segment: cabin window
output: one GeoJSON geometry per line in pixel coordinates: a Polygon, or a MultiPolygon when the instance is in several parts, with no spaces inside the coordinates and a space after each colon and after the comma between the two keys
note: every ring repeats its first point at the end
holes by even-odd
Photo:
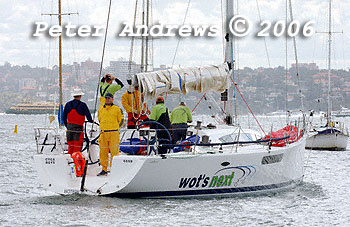
{"type": "Polygon", "coordinates": [[[271,164],[281,162],[283,158],[283,154],[277,154],[279,155],[273,155],[265,156],[262,158],[262,162],[263,166],[265,164],[271,164]]]}

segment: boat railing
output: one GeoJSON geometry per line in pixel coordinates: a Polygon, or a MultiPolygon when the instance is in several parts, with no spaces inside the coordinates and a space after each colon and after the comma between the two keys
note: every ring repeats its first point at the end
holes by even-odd
{"type": "Polygon", "coordinates": [[[50,128],[34,128],[35,138],[36,143],[37,147],[37,152],[38,154],[49,153],[63,153],[68,150],[67,143],[66,145],[65,131],[57,128],[52,128],[48,127],[50,128]]]}
{"type": "MultiPolygon", "coordinates": [[[[241,141],[237,140],[228,142],[223,142],[211,143],[208,141],[200,141],[199,135],[195,134],[192,136],[195,140],[190,140],[183,143],[172,143],[171,139],[169,140],[163,140],[156,135],[163,129],[138,128],[140,129],[120,129],[120,142],[117,146],[125,153],[125,148],[135,149],[142,152],[137,154],[150,155],[158,155],[161,148],[167,151],[164,153],[175,153],[181,151],[188,151],[192,150],[194,153],[195,147],[218,147],[221,151],[223,146],[241,146],[257,144],[262,144],[268,146],[273,142],[277,141],[288,140],[290,136],[289,135],[279,138],[254,140],[250,141],[241,141]],[[133,143],[133,141],[138,141],[138,143],[133,143]]],[[[37,153],[40,154],[46,153],[53,154],[63,154],[68,152],[68,146],[66,140],[65,130],[59,130],[56,128],[34,128],[37,148],[37,153]]],[[[98,146],[98,138],[101,132],[95,129],[93,133],[90,132],[90,138],[85,138],[85,142],[82,151],[89,150],[90,146],[93,144],[98,146]]],[[[133,152],[135,156],[137,152],[133,152]]]]}

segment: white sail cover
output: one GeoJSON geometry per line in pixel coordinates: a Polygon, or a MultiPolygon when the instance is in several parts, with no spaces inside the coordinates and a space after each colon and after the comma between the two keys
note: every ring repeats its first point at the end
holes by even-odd
{"type": "Polygon", "coordinates": [[[193,91],[200,93],[211,91],[218,92],[223,92],[227,87],[227,82],[229,74],[229,66],[225,63],[217,66],[193,67],[174,69],[143,73],[136,74],[136,79],[146,100],[149,100],[165,94],[165,93],[172,94],[181,94],[185,95],[193,91]]]}

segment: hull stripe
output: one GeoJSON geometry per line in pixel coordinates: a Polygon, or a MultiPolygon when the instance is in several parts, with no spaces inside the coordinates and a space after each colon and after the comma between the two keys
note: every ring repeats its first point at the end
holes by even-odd
{"type": "Polygon", "coordinates": [[[108,194],[104,196],[126,198],[130,198],[153,197],[164,197],[187,196],[204,195],[227,194],[241,193],[248,192],[256,192],[260,191],[276,189],[286,187],[296,183],[301,182],[292,180],[290,181],[278,184],[273,184],[261,186],[242,187],[238,188],[223,188],[195,190],[190,190],[168,191],[145,192],[120,193],[116,192],[117,193],[108,194]]]}

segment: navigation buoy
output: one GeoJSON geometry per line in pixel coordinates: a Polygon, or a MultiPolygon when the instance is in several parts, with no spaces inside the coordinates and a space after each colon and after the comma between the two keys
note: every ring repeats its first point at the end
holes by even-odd
{"type": "Polygon", "coordinates": [[[15,125],[14,134],[17,134],[18,132],[18,128],[17,127],[19,126],[15,125]]]}
{"type": "Polygon", "coordinates": [[[55,116],[51,115],[49,117],[50,124],[51,123],[55,120],[55,116]]]}

